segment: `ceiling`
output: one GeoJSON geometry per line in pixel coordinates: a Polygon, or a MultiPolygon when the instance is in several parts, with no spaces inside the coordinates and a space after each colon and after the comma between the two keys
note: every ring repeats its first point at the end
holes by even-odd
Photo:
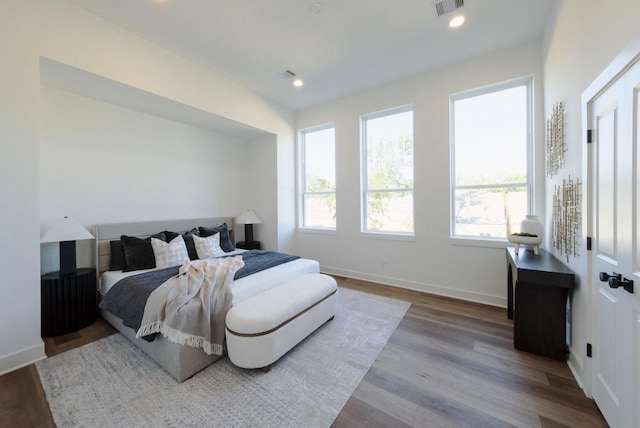
{"type": "Polygon", "coordinates": [[[148,40],[234,81],[286,107],[296,110],[473,57],[542,37],[557,0],[465,0],[465,6],[450,14],[437,18],[432,0],[152,0],[68,0],[73,3],[148,40]],[[291,80],[283,80],[279,75],[286,70],[291,70],[304,80],[304,87],[294,88],[291,80]],[[447,27],[449,19],[457,13],[465,14],[466,22],[461,28],[453,30],[447,27]]]}

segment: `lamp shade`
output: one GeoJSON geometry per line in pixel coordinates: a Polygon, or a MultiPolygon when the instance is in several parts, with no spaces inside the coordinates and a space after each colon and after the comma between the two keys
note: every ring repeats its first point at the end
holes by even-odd
{"type": "Polygon", "coordinates": [[[247,210],[242,213],[235,219],[236,223],[241,224],[257,224],[262,223],[262,222],[256,214],[249,210],[247,210]]]}
{"type": "Polygon", "coordinates": [[[73,241],[89,239],[93,239],[94,237],[85,227],[76,220],[66,216],[65,217],[51,226],[41,238],[41,243],[73,241]]]}

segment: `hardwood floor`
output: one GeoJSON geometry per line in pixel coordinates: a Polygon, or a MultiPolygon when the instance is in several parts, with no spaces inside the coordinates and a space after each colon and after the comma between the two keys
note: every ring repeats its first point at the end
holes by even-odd
{"type": "Polygon", "coordinates": [[[507,319],[506,309],[498,308],[405,290],[398,290],[350,279],[340,279],[340,286],[347,287],[410,301],[412,305],[392,336],[333,424],[337,427],[599,427],[607,426],[595,403],[584,395],[565,363],[514,350],[512,321],[507,319]]]}
{"type": "MultiPolygon", "coordinates": [[[[532,427],[607,427],[606,423],[593,401],[586,397],[575,381],[566,364],[513,349],[512,325],[503,309],[343,278],[337,278],[340,286],[410,301],[412,305],[381,353],[334,422],[333,427],[493,427],[509,426],[532,427]]],[[[0,377],[0,427],[51,427],[55,426],[34,364],[0,377]]],[[[45,339],[45,350],[49,357],[113,334],[115,330],[100,317],[93,325],[69,335],[45,339]]]]}

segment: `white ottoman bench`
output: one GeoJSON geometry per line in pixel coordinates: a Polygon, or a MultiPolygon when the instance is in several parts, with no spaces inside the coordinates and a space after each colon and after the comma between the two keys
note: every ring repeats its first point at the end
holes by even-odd
{"type": "Polygon", "coordinates": [[[331,276],[321,274],[305,274],[240,302],[232,307],[226,315],[226,341],[228,354],[232,363],[243,368],[261,368],[266,371],[270,369],[270,365],[323,324],[335,316],[337,283],[331,276]]]}

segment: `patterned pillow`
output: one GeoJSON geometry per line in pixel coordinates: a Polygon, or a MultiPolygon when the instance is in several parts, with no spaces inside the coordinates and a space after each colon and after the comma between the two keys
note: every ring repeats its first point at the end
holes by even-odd
{"type": "Polygon", "coordinates": [[[231,235],[231,234],[226,223],[222,223],[222,224],[213,228],[205,227],[199,227],[199,235],[202,237],[206,237],[218,233],[220,234],[220,245],[223,251],[228,252],[235,250],[231,235]]]}
{"type": "Polygon", "coordinates": [[[156,238],[151,238],[151,244],[153,249],[155,260],[155,264],[157,268],[176,266],[182,265],[184,263],[190,261],[185,243],[182,235],[178,235],[168,243],[156,238]]]}
{"type": "Polygon", "coordinates": [[[215,234],[207,237],[200,237],[193,234],[193,238],[198,257],[200,259],[205,259],[219,257],[225,255],[225,253],[220,246],[220,233],[215,234]]]}

